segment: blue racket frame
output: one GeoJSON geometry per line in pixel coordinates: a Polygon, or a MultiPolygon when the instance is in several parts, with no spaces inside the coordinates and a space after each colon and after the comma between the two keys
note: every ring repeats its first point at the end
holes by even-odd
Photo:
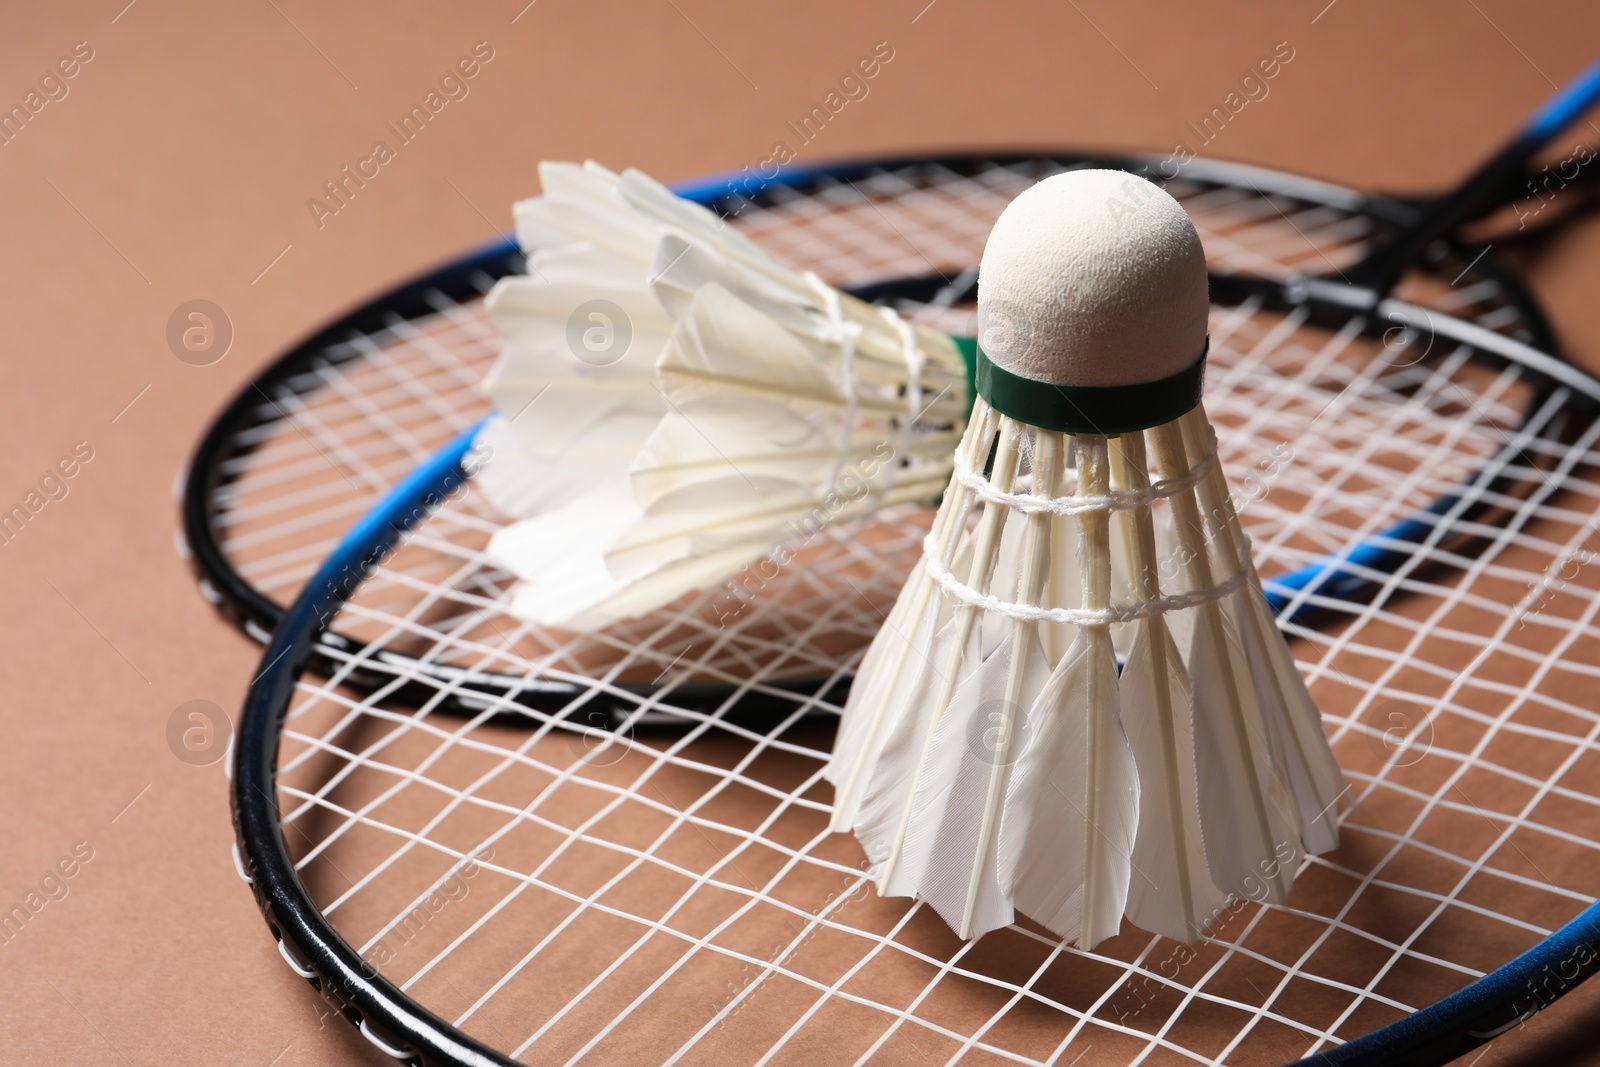
{"type": "MultiPolygon", "coordinates": [[[[354,591],[351,574],[366,576],[395,550],[406,535],[472,476],[466,464],[481,424],[465,431],[395,487],[342,540],[292,604],[263,655],[264,666],[247,699],[235,749],[233,806],[240,839],[257,845],[247,849],[246,871],[274,934],[293,928],[299,951],[315,958],[301,962],[341,1011],[355,1013],[367,1034],[394,1049],[426,1050],[448,1063],[507,1064],[514,1062],[458,1033],[414,1004],[371,968],[308,901],[280,831],[274,785],[280,732],[296,683],[316,650],[321,631],[354,591]],[[420,1014],[438,1027],[418,1026],[420,1014]]],[[[1337,1067],[1375,1063],[1425,1067],[1445,1063],[1524,1022],[1600,968],[1600,901],[1596,901],[1540,944],[1460,990],[1399,1021],[1298,1062],[1294,1067],[1337,1067]],[[1557,990],[1548,988],[1552,973],[1562,983],[1557,990]]],[[[1394,553],[1392,530],[1383,543],[1351,551],[1344,559],[1394,553]]],[[[1336,557],[1318,573],[1338,572],[1336,557]]],[[[1412,519],[1431,532],[1437,523],[1412,519]]]]}

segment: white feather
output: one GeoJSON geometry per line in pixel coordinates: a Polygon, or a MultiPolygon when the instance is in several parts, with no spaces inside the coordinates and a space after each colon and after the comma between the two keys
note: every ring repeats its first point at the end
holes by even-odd
{"type": "MultiPolygon", "coordinates": [[[[1002,803],[1011,769],[1009,751],[1017,740],[1017,704],[1006,696],[1018,674],[1025,692],[1037,692],[1048,674],[1042,648],[1033,640],[1019,648],[1010,636],[957,688],[928,746],[917,782],[899,867],[884,889],[893,895],[913,895],[928,902],[960,936],[971,938],[1012,923],[1013,909],[1010,888],[1002,884],[998,848],[1002,803]]],[[[966,655],[977,656],[972,633],[966,655]]]]}
{"type": "Polygon", "coordinates": [[[816,295],[803,290],[797,294],[795,286],[764,272],[758,272],[704,244],[698,244],[675,234],[666,234],[658,242],[647,275],[657,299],[675,320],[683,318],[698,292],[707,285],[714,285],[737,294],[741,299],[785,329],[804,334],[818,335],[817,327],[822,320],[809,305],[816,295]]]}
{"type": "Polygon", "coordinates": [[[721,286],[712,284],[697,292],[671,341],[659,358],[657,367],[663,387],[675,403],[713,391],[729,395],[789,396],[804,402],[835,407],[844,405],[847,394],[827,371],[827,364],[838,359],[838,347],[813,343],[792,333],[721,286]]]}
{"type": "Polygon", "coordinates": [[[934,645],[935,636],[948,622],[947,601],[935,591],[920,562],[907,583],[920,591],[918,596],[900,600],[873,642],[857,673],[860,683],[852,686],[825,776],[836,788],[830,824],[833,830],[851,829],[857,823],[865,788],[876,774],[891,734],[908,714],[915,689],[926,684],[931,673],[910,660],[923,658],[934,645]]]}
{"type": "Polygon", "coordinates": [[[542,195],[518,202],[513,209],[519,244],[526,250],[556,246],[577,240],[594,243],[629,261],[639,263],[648,262],[661,229],[660,225],[636,214],[619,192],[620,177],[592,160],[584,164],[548,161],[539,164],[542,195]]]}
{"type": "MultiPolygon", "coordinates": [[[[1197,489],[1204,512],[1217,518],[1215,539],[1232,574],[1242,572],[1248,581],[1226,601],[1233,625],[1239,635],[1270,748],[1288,782],[1305,850],[1314,854],[1333,850],[1339,842],[1335,807],[1346,786],[1322,728],[1322,720],[1274,620],[1249,553],[1249,542],[1242,530],[1220,469],[1214,467],[1197,489]]],[[[1203,409],[1198,407],[1180,421],[1186,451],[1193,456],[1216,446],[1203,409]]]]}
{"type": "MultiPolygon", "coordinates": [[[[974,815],[970,794],[954,787],[967,751],[968,730],[976,708],[977,676],[986,664],[980,646],[978,611],[963,604],[935,641],[935,654],[927,659],[927,672],[936,677],[938,694],[921,717],[916,734],[904,739],[912,762],[899,760],[868,787],[867,823],[858,831],[874,865],[881,893],[930,899],[946,920],[961,929],[991,929],[1010,921],[1009,904],[994,894],[986,878],[988,858],[975,851],[987,828],[981,825],[983,814],[974,815]],[[949,822],[949,831],[936,829],[949,822]]],[[[985,586],[995,565],[1005,510],[987,506],[977,525],[966,570],[969,580],[985,586]]],[[[1003,418],[993,466],[994,483],[1008,490],[1017,475],[1019,432],[1003,418]]],[[[992,674],[1010,661],[997,648],[992,669],[984,674],[986,689],[992,674]]]]}
{"type": "Polygon", "coordinates": [[[1108,632],[1102,627],[1084,629],[1027,713],[1032,736],[1016,769],[1002,830],[1004,872],[1012,884],[1016,910],[1087,949],[1118,932],[1129,890],[1130,866],[1140,805],[1139,780],[1119,716],[1114,653],[1108,632]]]}
{"type": "MultiPolygon", "coordinates": [[[[949,919],[948,909],[958,898],[963,902],[954,924],[960,936],[975,938],[993,927],[996,912],[1004,922],[1015,880],[1008,876],[1002,857],[1002,821],[1006,815],[1025,815],[1032,799],[1011,796],[1012,768],[1030,746],[1028,712],[1035,704],[1049,674],[1048,654],[1039,639],[1037,620],[1012,619],[1005,638],[989,653],[971,684],[973,694],[958,693],[954,702],[967,723],[965,742],[971,768],[953,789],[950,811],[962,817],[941,831],[953,845],[952,865],[939,871],[947,877],[930,878],[921,892],[949,919]],[[954,861],[965,861],[966,877],[961,881],[962,868],[954,861]]],[[[1052,518],[1047,512],[1033,512],[1020,523],[1006,523],[1000,543],[998,559],[989,576],[990,587],[1013,593],[1021,603],[1038,603],[1051,570],[1052,518]],[[1009,546],[1006,536],[1015,532],[1017,544],[1009,546]],[[1008,560],[1016,562],[1015,572],[1005,566],[1008,560]]],[[[1035,480],[1047,488],[1058,482],[1064,444],[1055,434],[1031,439],[1035,480]]]]}
{"type": "Polygon", "coordinates": [[[1226,902],[1227,894],[1215,888],[1207,865],[1197,782],[1191,693],[1178,651],[1162,619],[1153,617],[1142,623],[1121,675],[1119,708],[1137,769],[1140,792],[1138,832],[1132,852],[1127,917],[1143,929],[1186,942],[1198,940],[1226,902]]]}
{"type": "Polygon", "coordinates": [[[1298,829],[1286,783],[1272,755],[1231,622],[1215,603],[1201,608],[1196,618],[1190,660],[1197,776],[1205,849],[1214,885],[1230,894],[1280,904],[1286,899],[1300,851],[1298,829]]]}
{"type": "Polygon", "coordinates": [[[1346,786],[1323,731],[1321,717],[1278,631],[1259,585],[1252,582],[1233,597],[1230,606],[1236,626],[1243,635],[1248,667],[1274,754],[1287,776],[1294,802],[1304,850],[1313,854],[1335,850],[1339,840],[1336,805],[1346,786]]]}
{"type": "MultiPolygon", "coordinates": [[[[1188,665],[1191,681],[1197,776],[1207,861],[1215,886],[1226,892],[1279,903],[1286,898],[1301,848],[1289,785],[1273,757],[1240,639],[1222,605],[1213,599],[1195,608],[1188,665]]],[[[1214,588],[1211,545],[1217,532],[1205,524],[1196,495],[1191,490],[1170,497],[1181,560],[1192,589],[1214,588]]],[[[1164,479],[1177,482],[1191,470],[1179,426],[1169,423],[1151,431],[1158,467],[1164,479]]]]}
{"type": "MultiPolygon", "coordinates": [[[[483,384],[501,416],[499,428],[483,439],[492,452],[478,478],[490,502],[508,515],[524,518],[564,506],[602,482],[617,480],[667,407],[650,385],[655,363],[674,325],[649,288],[640,257],[652,254],[660,229],[637,218],[617,191],[618,177],[597,164],[546,163],[540,166],[544,195],[516,204],[518,239],[528,257],[528,274],[500,279],[485,301],[504,340],[501,355],[483,384]],[[629,320],[633,341],[617,361],[599,367],[580,359],[569,337],[573,315],[587,300],[604,299],[620,307],[629,320]]],[[[531,569],[530,560],[502,560],[516,569],[531,569]]]]}
{"type": "MultiPolygon", "coordinates": [[[[1138,926],[1189,943],[1201,937],[1227,897],[1212,882],[1206,860],[1196,778],[1191,689],[1183,661],[1169,629],[1170,615],[1149,617],[1124,626],[1133,636],[1119,680],[1121,716],[1138,772],[1140,792],[1139,823],[1131,864],[1127,916],[1138,926]]],[[[1123,551],[1113,565],[1125,567],[1125,603],[1150,603],[1163,596],[1159,551],[1152,509],[1148,503],[1116,512],[1112,518],[1112,547],[1123,551]]],[[[1148,462],[1142,434],[1129,434],[1112,440],[1112,486],[1125,492],[1142,493],[1149,491],[1148,462]]]]}
{"type": "Polygon", "coordinates": [[[579,604],[582,611],[616,593],[617,584],[605,564],[603,555],[593,549],[595,538],[631,521],[639,509],[624,485],[593,488],[589,494],[539,516],[502,527],[492,537],[487,550],[492,557],[515,564],[520,561],[562,559],[566,564],[558,569],[541,566],[511,571],[522,579],[514,594],[518,601],[515,609],[525,618],[544,624],[553,617],[559,618],[579,604]]]}
{"type": "MultiPolygon", "coordinates": [[[[1079,626],[1076,639],[1032,709],[1030,724],[1041,734],[1029,747],[1016,792],[1006,802],[1020,829],[1007,835],[1013,843],[1009,860],[1018,910],[1087,948],[1118,932],[1126,902],[1139,799],[1134,762],[1120,721],[1115,653],[1109,623],[1079,626]],[[1065,782],[1049,781],[1053,794],[1044,792],[1042,776],[1066,768],[1065,782]]],[[[1114,582],[1109,513],[1096,509],[1054,521],[1051,539],[1034,550],[1077,539],[1081,606],[1091,611],[1109,610],[1114,582]]],[[[1077,487],[1082,495],[1105,499],[1110,489],[1109,450],[1104,437],[1077,439],[1077,487]]],[[[1068,483],[1059,474],[1058,458],[1066,446],[1061,434],[1034,432],[1039,486],[1058,496],[1068,483]]],[[[1040,514],[1028,517],[1030,531],[1052,525],[1040,514]]],[[[1037,603],[1042,588],[1023,592],[1024,603],[1037,603]]]]}
{"type": "Polygon", "coordinates": [[[504,281],[530,280],[536,283],[570,285],[589,291],[600,291],[624,288],[640,292],[644,287],[636,283],[648,279],[637,279],[636,263],[606,247],[584,240],[575,240],[562,244],[525,249],[526,272],[524,276],[508,276],[504,281]]]}
{"type": "MultiPolygon", "coordinates": [[[[915,728],[932,694],[918,695],[942,678],[933,664],[944,662],[936,643],[949,627],[951,605],[928,576],[925,558],[917,564],[885,622],[866,653],[845,706],[826,776],[837,788],[830,828],[841,830],[863,825],[861,814],[868,785],[877,782],[882,796],[884,779],[907,780],[915,771],[912,739],[924,736],[926,728],[915,728]],[[880,772],[880,759],[888,762],[880,772]]],[[[953,485],[942,500],[927,541],[932,555],[956,571],[970,568],[970,542],[962,538],[975,497],[969,487],[953,485]]],[[[964,462],[971,464],[986,456],[998,421],[992,410],[980,401],[958,451],[964,462]]],[[[903,797],[905,789],[889,788],[888,794],[903,797]]]]}
{"type": "MultiPolygon", "coordinates": [[[[510,607],[516,615],[544,626],[582,631],[601,629],[620,620],[637,617],[695,591],[710,587],[747,567],[754,559],[745,545],[737,545],[619,579],[608,568],[606,558],[581,549],[575,550],[564,570],[540,575],[536,581],[518,583],[510,607]]],[[[732,594],[715,602],[714,611],[735,618],[743,607],[732,594]]]]}
{"type": "Polygon", "coordinates": [[[504,418],[497,415],[486,423],[474,443],[474,454],[480,457],[473,482],[494,507],[509,515],[523,515],[536,513],[548,489],[504,418]]]}
{"type": "Polygon", "coordinates": [[[754,269],[780,277],[791,273],[774,261],[757,245],[710,210],[676,196],[666,187],[639,170],[630,168],[624,172],[618,183],[618,192],[628,203],[638,217],[695,240],[718,247],[725,255],[754,269]]]}
{"type": "Polygon", "coordinates": [[[981,664],[975,650],[976,634],[958,616],[941,625],[928,645],[914,650],[920,654],[904,699],[905,714],[884,720],[887,731],[877,759],[860,788],[859,810],[851,823],[871,865],[872,875],[883,895],[915,895],[927,857],[907,854],[905,840],[912,813],[916,808],[918,787],[938,788],[938,783],[927,775],[927,757],[949,698],[981,664]]]}
{"type": "Polygon", "coordinates": [[[622,480],[633,457],[668,407],[649,379],[672,327],[647,288],[594,290],[576,285],[519,277],[500,280],[486,301],[505,342],[500,356],[483,384],[501,414],[501,430],[483,442],[492,448],[485,468],[512,466],[548,472],[536,479],[508,473],[482,483],[492,503],[508,515],[525,516],[564,505],[600,482],[622,480]],[[608,366],[593,366],[577,358],[569,337],[569,320],[596,292],[625,310],[634,323],[631,344],[621,358],[608,366]],[[503,492],[512,480],[522,483],[519,492],[503,492]]]}

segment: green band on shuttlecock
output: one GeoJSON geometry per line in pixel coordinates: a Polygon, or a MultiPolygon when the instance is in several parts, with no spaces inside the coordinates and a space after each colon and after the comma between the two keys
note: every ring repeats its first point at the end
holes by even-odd
{"type": "Polygon", "coordinates": [[[1083,435],[1106,435],[1135,432],[1170,422],[1196,407],[1201,398],[1209,338],[1199,357],[1189,366],[1168,377],[1149,382],[1114,386],[1078,386],[1050,383],[1020,376],[992,362],[980,349],[976,353],[975,389],[996,411],[1039,429],[1083,435]]]}
{"type": "Polygon", "coordinates": [[[977,368],[979,357],[978,341],[975,337],[950,335],[950,339],[954,344],[963,362],[966,373],[966,392],[963,418],[969,421],[977,394],[977,368]]]}

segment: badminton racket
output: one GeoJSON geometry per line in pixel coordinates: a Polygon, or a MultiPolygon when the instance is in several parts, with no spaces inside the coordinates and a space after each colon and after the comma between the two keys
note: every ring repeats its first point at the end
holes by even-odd
{"type": "MultiPolygon", "coordinates": [[[[514,245],[498,243],[374,300],[298,344],[247,386],[210,427],[190,464],[183,490],[184,547],[199,572],[203,594],[263,643],[282,617],[282,608],[345,529],[400,477],[489,409],[478,385],[498,351],[499,337],[482,309],[481,296],[498,277],[521,268],[514,245]]],[[[1009,199],[1035,180],[1069,166],[1116,166],[1160,177],[1172,169],[1156,157],[1110,158],[1059,154],[897,160],[796,171],[764,185],[737,176],[712,179],[679,189],[689,198],[715,206],[776,254],[868,297],[896,302],[905,314],[959,331],[970,330],[971,266],[994,217],[1009,199]]],[[[1339,278],[1374,247],[1430,249],[1417,235],[1478,215],[1523,193],[1529,142],[1522,138],[1450,196],[1415,203],[1371,196],[1258,168],[1193,161],[1165,186],[1183,201],[1207,242],[1219,288],[1287,278],[1339,278]]],[[[1472,256],[1449,255],[1421,272],[1457,282],[1445,296],[1511,308],[1521,339],[1547,352],[1555,347],[1543,314],[1489,252],[1456,277],[1472,256]]],[[[1592,202],[1583,172],[1554,210],[1540,213],[1547,226],[1592,202]]],[[[1567,120],[1582,86],[1531,125],[1542,142],[1567,120]]],[[[346,620],[323,637],[331,647],[360,642],[346,620]]],[[[1261,297],[1282,300],[1270,284],[1261,297]]],[[[1225,292],[1235,302],[1251,294],[1225,292]]]]}
{"type": "MultiPolygon", "coordinates": [[[[540,632],[502,610],[510,583],[481,553],[497,518],[471,492],[466,463],[478,407],[463,413],[446,449],[423,442],[354,508],[364,516],[333,552],[285,583],[304,586],[269,643],[236,738],[233,793],[240,861],[288,963],[386,1052],[423,1063],[760,1061],[1273,1062],[1441,1062],[1528,1019],[1593,969],[1600,916],[1589,909],[1600,802],[1591,768],[1600,719],[1590,704],[1600,584],[1594,563],[1597,382],[1556,359],[1538,308],[1486,255],[1432,236],[1391,294],[1329,280],[1400,244],[1366,199],[1313,183],[1228,167],[1172,180],[1197,222],[1240,214],[1201,230],[1214,260],[1208,407],[1262,574],[1312,576],[1279,584],[1281,618],[1352,786],[1340,850],[1308,861],[1287,908],[1236,904],[1195,948],[1125,931],[1086,953],[1024,924],[961,943],[924,907],[873,896],[854,840],[826,832],[829,795],[822,781],[838,691],[877,625],[926,529],[926,510],[907,508],[825,531],[722,626],[694,603],[633,626],[578,638],[540,632]]],[[[818,242],[909,231],[951,265],[971,260],[993,213],[949,223],[944,196],[974,195],[998,211],[1012,191],[1063,163],[990,161],[960,168],[923,162],[816,179],[832,199],[772,188],[744,226],[787,205],[818,242]],[[941,241],[971,240],[966,259],[943,255],[941,241]]],[[[851,269],[819,252],[810,261],[845,283],[917,276],[916,263],[851,269]]],[[[967,284],[950,270],[919,313],[948,322],[967,284]]],[[[368,353],[328,365],[342,373],[390,374],[393,361],[368,353]]],[[[898,282],[877,294],[913,312],[914,285],[898,282]]],[[[463,330],[472,317],[445,305],[430,327],[463,330]]],[[[423,327],[400,316],[385,325],[426,349],[423,327]]],[[[1384,202],[1408,224],[1442,215],[1384,202]]],[[[1581,111],[1599,76],[1562,104],[1581,111]]]]}

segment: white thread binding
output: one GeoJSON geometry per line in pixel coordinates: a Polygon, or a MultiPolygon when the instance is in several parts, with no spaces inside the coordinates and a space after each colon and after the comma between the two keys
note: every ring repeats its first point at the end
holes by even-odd
{"type": "Polygon", "coordinates": [[[1043,621],[1084,627],[1134,621],[1220,600],[1241,588],[1247,580],[1246,572],[1238,572],[1225,581],[1207,588],[1176,594],[1145,603],[1113,605],[1105,610],[1060,608],[1051,609],[1001,600],[995,596],[981,593],[956,578],[935,555],[934,546],[924,541],[925,574],[946,594],[962,602],[1008,618],[1026,621],[1043,621]]]}
{"type": "Polygon", "coordinates": [[[1211,447],[1182,478],[1154,482],[1148,488],[1135,490],[1114,490],[1104,495],[1069,495],[1061,497],[1048,497],[1030,493],[1014,493],[1001,491],[958,457],[953,467],[955,479],[985,502],[1007,507],[1026,513],[1047,512],[1057,515],[1068,516],[1097,511],[1127,510],[1149,505],[1160,499],[1176,495],[1191,488],[1208,475],[1216,463],[1215,440],[1213,436],[1211,447]]]}
{"type": "Polygon", "coordinates": [[[907,414],[892,436],[891,442],[894,452],[878,476],[871,480],[873,491],[868,501],[869,509],[875,511],[881,504],[881,486],[893,481],[892,474],[894,468],[908,453],[908,444],[913,435],[915,423],[922,412],[924,391],[921,379],[925,364],[925,356],[918,344],[915,332],[911,325],[890,308],[881,307],[877,310],[890,326],[898,332],[901,342],[901,353],[906,365],[907,379],[906,384],[907,414]]]}
{"type": "Polygon", "coordinates": [[[911,427],[922,414],[924,391],[921,379],[927,359],[918,344],[913,327],[891,308],[879,307],[878,312],[899,334],[907,372],[907,396],[908,412],[903,432],[909,434],[911,427]]]}

